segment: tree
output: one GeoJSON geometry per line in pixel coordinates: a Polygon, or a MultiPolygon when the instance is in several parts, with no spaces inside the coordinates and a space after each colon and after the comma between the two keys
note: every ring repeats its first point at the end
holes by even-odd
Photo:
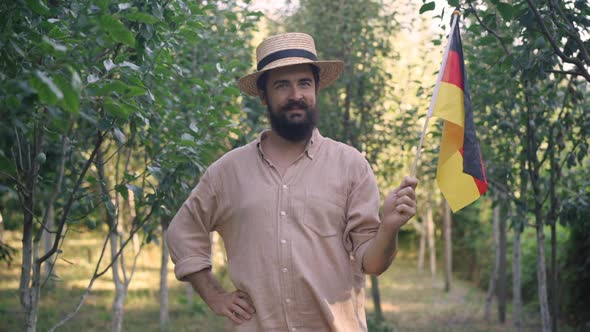
{"type": "MultiPolygon", "coordinates": [[[[60,246],[69,234],[66,229],[101,230],[106,223],[109,229],[94,273],[76,308],[53,327],[53,331],[76,314],[90,292],[93,282],[114,266],[125,267],[122,254],[127,244],[141,234],[142,242],[149,243],[157,238],[161,217],[171,217],[169,213],[190,190],[189,185],[221,148],[231,145],[231,141],[222,129],[230,127],[229,117],[238,112],[238,91],[232,84],[243,72],[249,52],[242,42],[260,15],[229,4],[219,5],[196,3],[188,5],[181,1],[140,1],[121,3],[106,1],[74,2],[64,5],[53,2],[36,1],[1,3],[0,9],[10,17],[1,23],[2,45],[0,52],[0,105],[2,141],[0,145],[0,180],[9,193],[18,193],[23,217],[23,257],[20,287],[21,302],[25,311],[25,329],[33,332],[36,328],[41,289],[45,283],[41,267],[61,253],[60,246]],[[111,244],[111,260],[103,270],[98,270],[109,240],[111,244]],[[49,247],[40,253],[42,233],[55,234],[49,247]],[[199,43],[209,39],[218,46],[197,52],[199,43]],[[127,236],[117,233],[123,223],[127,225],[127,236]],[[55,227],[50,226],[51,211],[56,211],[55,227]],[[223,62],[230,53],[234,60],[223,62]],[[120,212],[122,208],[129,212],[124,217],[120,212]]],[[[115,323],[115,330],[120,328],[122,319],[115,323]]],[[[123,283],[127,286],[131,280],[130,274],[123,283]]]]}
{"type": "MultiPolygon", "coordinates": [[[[465,11],[467,31],[465,43],[469,72],[485,73],[485,79],[471,80],[474,103],[480,102],[487,106],[480,123],[482,142],[496,156],[489,167],[489,176],[495,189],[500,190],[520,211],[527,212],[533,217],[537,235],[538,289],[543,331],[556,330],[556,312],[557,296],[555,228],[561,201],[557,195],[563,171],[581,162],[587,155],[588,128],[583,126],[587,122],[586,107],[583,102],[587,84],[587,51],[585,43],[580,42],[580,32],[586,30],[589,24],[587,17],[588,5],[582,1],[569,1],[563,2],[547,1],[536,4],[529,0],[514,2],[510,4],[494,1],[468,2],[469,9],[465,11]],[[552,267],[553,275],[551,279],[553,318],[550,313],[547,295],[546,269],[543,228],[548,224],[552,230],[552,267]],[[519,80],[507,80],[506,71],[510,73],[519,80]]],[[[521,231],[529,214],[525,213],[512,226],[517,232],[521,231]]],[[[457,1],[448,1],[452,5],[457,5],[457,1]]]]}

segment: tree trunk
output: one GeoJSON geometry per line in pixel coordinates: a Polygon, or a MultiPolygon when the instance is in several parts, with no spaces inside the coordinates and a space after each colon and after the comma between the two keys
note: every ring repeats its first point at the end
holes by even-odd
{"type": "Polygon", "coordinates": [[[2,211],[0,208],[0,243],[3,243],[4,227],[3,220],[2,211]]]}
{"type": "Polygon", "coordinates": [[[167,278],[168,276],[168,267],[169,255],[166,237],[167,228],[165,226],[165,222],[162,222],[162,251],[161,260],[160,283],[160,329],[165,330],[168,324],[169,318],[169,309],[168,300],[169,298],[167,278]]]}
{"type": "Polygon", "coordinates": [[[500,216],[499,225],[499,251],[500,257],[498,275],[497,300],[498,298],[498,318],[501,323],[505,323],[506,309],[506,267],[507,263],[506,252],[507,243],[506,234],[507,230],[506,219],[500,216]]]}
{"type": "Polygon", "coordinates": [[[515,227],[514,241],[513,246],[513,264],[512,268],[513,276],[513,319],[515,330],[517,332],[521,332],[522,312],[521,282],[521,250],[520,239],[522,230],[521,227],[515,227]]]}
{"type": "Polygon", "coordinates": [[[545,254],[544,246],[543,219],[540,212],[540,207],[536,207],[536,224],[537,246],[537,269],[538,291],[540,309],[542,326],[542,332],[549,332],[551,329],[551,319],[548,302],[547,293],[547,282],[545,254]]]}
{"type": "Polygon", "coordinates": [[[551,304],[552,328],[552,332],[557,332],[558,306],[558,272],[556,254],[557,249],[556,232],[556,220],[552,220],[550,225],[551,231],[551,272],[552,270],[551,278],[552,276],[551,285],[551,304]]]}
{"type": "Polygon", "coordinates": [[[434,233],[433,212],[432,207],[430,204],[427,209],[426,228],[428,244],[429,248],[430,268],[431,273],[432,277],[436,277],[436,257],[435,238],[434,233]]]}
{"type": "Polygon", "coordinates": [[[426,228],[427,220],[425,212],[422,217],[422,223],[418,224],[420,240],[419,241],[418,267],[419,272],[423,272],[426,241],[427,233],[426,228]]]}
{"type": "MultiPolygon", "coordinates": [[[[50,230],[55,230],[55,212],[53,203],[47,206],[47,211],[46,228],[50,230]]],[[[44,229],[42,236],[43,249],[46,253],[52,248],[54,240],[53,234],[48,232],[44,229]]],[[[44,266],[44,274],[46,278],[50,278],[50,274],[55,274],[55,254],[45,261],[44,266]]]]}
{"type": "Polygon", "coordinates": [[[448,292],[451,290],[452,272],[452,242],[451,227],[452,221],[451,212],[450,208],[445,201],[444,208],[444,244],[445,248],[444,252],[445,270],[445,291],[448,292]]]}
{"type": "Polygon", "coordinates": [[[22,259],[21,278],[19,288],[20,298],[25,314],[25,330],[28,332],[35,332],[38,312],[37,303],[34,302],[35,296],[31,282],[31,277],[35,275],[35,271],[33,265],[33,223],[34,217],[33,213],[35,205],[35,196],[36,172],[31,169],[27,172],[26,187],[28,192],[24,194],[23,214],[24,216],[23,228],[22,251],[22,259]]]}
{"type": "Polygon", "coordinates": [[[27,332],[35,332],[38,318],[39,304],[40,300],[41,282],[41,263],[39,263],[39,241],[33,243],[33,260],[34,262],[32,266],[33,272],[32,277],[32,281],[30,291],[30,308],[27,314],[27,319],[26,323],[27,327],[27,332]]]}
{"type": "Polygon", "coordinates": [[[113,281],[115,285],[115,296],[112,307],[112,332],[121,332],[124,315],[124,304],[127,293],[127,284],[121,280],[119,269],[119,260],[123,257],[116,258],[119,246],[118,244],[119,238],[118,232],[114,228],[110,233],[111,255],[113,263],[111,268],[113,275],[113,281]]]}
{"type": "Polygon", "coordinates": [[[494,252],[495,256],[494,265],[490,276],[487,295],[486,296],[484,313],[484,317],[486,321],[490,321],[491,310],[491,306],[493,301],[493,297],[496,292],[496,282],[498,273],[498,269],[500,264],[499,241],[499,207],[500,206],[496,205],[493,210],[493,224],[494,252]]]}

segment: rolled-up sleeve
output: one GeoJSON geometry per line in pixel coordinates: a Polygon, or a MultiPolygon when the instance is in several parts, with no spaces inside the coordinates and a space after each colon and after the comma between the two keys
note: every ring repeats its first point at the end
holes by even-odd
{"type": "Polygon", "coordinates": [[[367,161],[363,157],[360,162],[356,162],[350,174],[351,184],[347,204],[347,221],[344,233],[344,242],[347,249],[351,253],[354,260],[354,264],[357,271],[362,271],[362,263],[365,252],[371,239],[375,236],[380,224],[379,213],[379,192],[375,177],[367,161]]]}
{"type": "Polygon", "coordinates": [[[215,223],[216,212],[218,208],[217,195],[215,191],[208,171],[206,171],[199,183],[193,190],[188,198],[183,204],[173,219],[167,231],[167,242],[171,258],[175,266],[175,274],[177,279],[182,280],[188,275],[211,267],[211,248],[210,233],[215,223]]]}

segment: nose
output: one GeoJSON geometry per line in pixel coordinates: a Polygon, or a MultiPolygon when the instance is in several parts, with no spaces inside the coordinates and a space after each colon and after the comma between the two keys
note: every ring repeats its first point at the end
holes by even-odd
{"type": "Polygon", "coordinates": [[[298,101],[303,99],[303,94],[301,90],[297,86],[293,86],[290,90],[289,96],[288,97],[289,99],[294,101],[298,101]]]}

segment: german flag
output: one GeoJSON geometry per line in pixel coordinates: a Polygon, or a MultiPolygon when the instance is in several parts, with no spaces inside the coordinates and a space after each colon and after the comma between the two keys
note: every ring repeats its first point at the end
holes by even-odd
{"type": "Polygon", "coordinates": [[[447,54],[444,58],[441,70],[442,74],[439,79],[437,92],[433,98],[437,98],[431,115],[444,119],[444,123],[437,170],[437,181],[440,189],[454,213],[476,200],[487,191],[488,185],[479,145],[476,136],[470,97],[465,70],[463,56],[458,20],[457,15],[452,28],[447,54]]]}

